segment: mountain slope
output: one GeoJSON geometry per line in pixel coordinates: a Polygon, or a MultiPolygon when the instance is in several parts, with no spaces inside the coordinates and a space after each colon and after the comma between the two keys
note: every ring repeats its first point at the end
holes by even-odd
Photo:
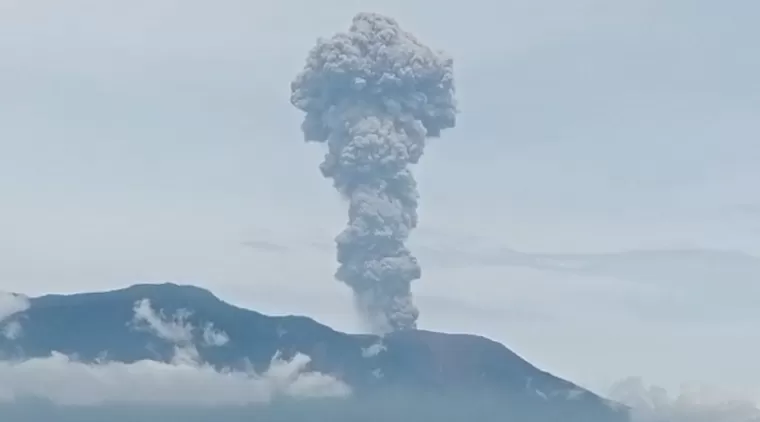
{"type": "MultiPolygon", "coordinates": [[[[607,401],[566,381],[539,370],[499,343],[478,336],[420,331],[399,332],[383,337],[340,333],[311,319],[297,316],[272,317],[224,303],[208,291],[196,287],[171,284],[138,285],[116,291],[69,295],[51,295],[30,299],[30,308],[13,316],[12,320],[23,327],[23,334],[13,339],[0,337],[0,352],[7,358],[47,357],[54,352],[76,357],[85,363],[105,359],[128,363],[144,360],[171,361],[176,353],[177,344],[184,342],[191,344],[199,359],[217,368],[253,368],[258,372],[266,371],[275,355],[287,360],[300,353],[310,357],[309,369],[331,375],[352,386],[355,404],[364,401],[363,409],[371,407],[368,401],[382,397],[395,403],[429,403],[432,409],[440,406],[442,396],[450,406],[455,402],[472,403],[486,399],[513,412],[529,416],[529,420],[597,421],[602,422],[622,420],[622,414],[614,412],[607,401]],[[172,324],[161,336],[140,326],[136,317],[146,309],[155,309],[172,324]],[[193,328],[189,338],[185,328],[193,328]]],[[[377,412],[388,407],[379,405],[377,412]]]]}

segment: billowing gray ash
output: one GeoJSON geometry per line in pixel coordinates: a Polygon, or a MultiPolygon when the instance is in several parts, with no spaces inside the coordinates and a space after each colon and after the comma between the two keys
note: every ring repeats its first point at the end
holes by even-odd
{"type": "Polygon", "coordinates": [[[320,167],[324,176],[333,179],[335,188],[349,201],[349,224],[336,238],[339,267],[335,277],[353,289],[358,307],[373,331],[378,333],[415,328],[419,313],[412,300],[411,282],[421,277],[421,267],[404,244],[417,222],[418,193],[415,180],[408,166],[418,162],[424,151],[426,138],[439,136],[441,130],[454,127],[456,119],[452,59],[423,45],[411,34],[402,30],[394,19],[371,13],[361,13],[356,15],[348,32],[338,34],[328,40],[321,39],[309,54],[305,68],[291,84],[293,105],[306,113],[302,128],[306,141],[327,142],[328,151],[320,167]]]}

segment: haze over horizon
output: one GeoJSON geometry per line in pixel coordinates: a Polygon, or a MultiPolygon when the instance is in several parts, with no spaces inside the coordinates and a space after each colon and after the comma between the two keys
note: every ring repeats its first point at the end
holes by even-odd
{"type": "Polygon", "coordinates": [[[334,280],[334,236],[345,225],[345,205],[317,172],[323,148],[303,146],[299,125],[301,116],[289,103],[289,82],[317,37],[343,30],[356,12],[368,10],[391,14],[404,27],[454,57],[460,108],[456,130],[428,143],[424,160],[413,169],[421,190],[420,224],[408,243],[426,270],[412,290],[421,312],[419,328],[482,334],[502,342],[543,369],[602,392],[613,381],[633,375],[672,390],[689,381],[760,396],[760,378],[755,369],[760,341],[750,334],[760,321],[760,310],[752,300],[760,287],[760,201],[756,194],[760,96],[760,58],[753,52],[760,3],[673,0],[608,3],[602,0],[513,2],[454,1],[432,13],[428,1],[345,1],[346,8],[330,8],[300,0],[272,3],[231,1],[178,3],[170,0],[33,2],[0,1],[0,48],[5,54],[0,71],[0,191],[5,201],[0,213],[0,287],[29,294],[104,290],[137,283],[170,281],[205,286],[227,301],[263,312],[304,314],[343,331],[359,329],[349,292],[334,280]]]}

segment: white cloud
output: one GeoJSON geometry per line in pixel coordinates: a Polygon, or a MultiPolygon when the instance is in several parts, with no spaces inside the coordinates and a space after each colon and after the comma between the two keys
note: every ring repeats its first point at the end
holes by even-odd
{"type": "Polygon", "coordinates": [[[153,310],[149,299],[143,299],[135,303],[134,308],[134,316],[132,322],[134,327],[139,330],[150,332],[160,338],[173,343],[183,345],[192,343],[193,339],[193,326],[186,320],[190,316],[190,312],[183,310],[178,311],[170,318],[166,317],[161,311],[157,312],[153,310]]]}
{"type": "Polygon", "coordinates": [[[634,422],[760,422],[760,410],[751,398],[741,396],[703,387],[685,387],[676,395],[672,396],[663,388],[655,386],[646,386],[640,378],[629,378],[615,384],[611,389],[610,398],[631,407],[634,422]]]}
{"type": "Polygon", "coordinates": [[[7,322],[0,330],[2,336],[10,340],[15,340],[19,338],[23,333],[23,329],[19,321],[14,321],[7,322]]]}
{"type": "Polygon", "coordinates": [[[362,349],[362,356],[366,358],[374,357],[387,349],[385,345],[381,341],[380,343],[376,343],[366,348],[362,349]]]}
{"type": "Polygon", "coordinates": [[[209,346],[214,346],[219,347],[223,346],[229,342],[229,337],[225,332],[215,329],[213,323],[208,323],[204,326],[203,335],[203,341],[204,345],[209,346]]]}
{"type": "MultiPolygon", "coordinates": [[[[174,362],[200,362],[200,356],[194,340],[194,332],[196,328],[187,320],[193,313],[185,309],[177,310],[171,317],[167,317],[162,310],[154,310],[149,299],[143,299],[134,303],[134,314],[131,324],[134,329],[149,332],[164,340],[175,344],[175,352],[173,358],[174,362]]],[[[204,325],[202,332],[202,345],[209,347],[221,347],[229,342],[229,336],[224,332],[216,329],[210,321],[204,325]]]]}
{"type": "Polygon", "coordinates": [[[0,291],[0,324],[12,315],[22,312],[28,309],[30,305],[28,300],[25,296],[0,291]]]}
{"type": "MultiPolygon", "coordinates": [[[[169,363],[146,360],[131,363],[100,361],[93,364],[77,361],[63,354],[55,352],[49,357],[12,361],[0,361],[0,401],[9,401],[30,396],[48,399],[60,405],[96,405],[104,403],[198,405],[242,405],[268,402],[277,396],[296,397],[342,397],[350,394],[350,387],[331,376],[305,370],[311,358],[299,353],[289,361],[283,360],[279,354],[274,356],[268,369],[260,374],[253,371],[220,371],[201,361],[193,336],[194,327],[187,319],[192,313],[183,309],[168,317],[161,310],[155,311],[147,298],[135,303],[132,324],[136,329],[144,330],[175,344],[174,353],[169,363]]],[[[209,322],[204,327],[201,340],[205,346],[224,346],[229,340],[227,334],[218,330],[209,322]]]]}
{"type": "Polygon", "coordinates": [[[18,362],[6,361],[0,362],[0,401],[10,402],[23,397],[36,397],[48,399],[57,404],[66,405],[95,405],[107,403],[130,404],[212,405],[238,405],[266,403],[276,397],[342,397],[350,394],[350,387],[328,375],[304,371],[311,358],[304,355],[298,355],[288,362],[275,357],[269,369],[261,374],[250,372],[221,372],[206,364],[199,364],[178,359],[169,364],[146,360],[133,363],[110,362],[91,364],[76,361],[60,353],[53,353],[50,357],[30,359],[18,362]]]}
{"type": "Polygon", "coordinates": [[[175,344],[174,353],[172,357],[172,364],[192,364],[200,362],[200,355],[193,341],[193,326],[187,320],[191,313],[184,309],[176,311],[173,316],[168,317],[161,311],[154,310],[149,299],[143,299],[134,303],[133,309],[134,313],[131,325],[135,330],[149,332],[159,338],[175,344]]]}
{"type": "Polygon", "coordinates": [[[28,309],[30,305],[28,298],[24,296],[0,291],[0,335],[10,340],[14,340],[22,335],[22,327],[20,322],[13,320],[9,322],[9,318],[28,309]]]}

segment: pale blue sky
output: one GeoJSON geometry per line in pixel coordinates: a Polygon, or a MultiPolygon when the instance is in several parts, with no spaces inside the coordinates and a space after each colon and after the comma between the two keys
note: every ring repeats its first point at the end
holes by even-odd
{"type": "Polygon", "coordinates": [[[110,288],[145,281],[179,281],[207,286],[229,301],[273,313],[304,313],[344,330],[357,328],[348,289],[331,279],[335,266],[331,239],[344,225],[346,208],[318,170],[322,147],[301,142],[299,112],[289,104],[289,85],[317,37],[345,30],[356,11],[388,12],[429,45],[447,50],[454,58],[462,113],[457,127],[431,143],[416,172],[421,190],[421,223],[411,242],[423,265],[423,279],[414,285],[423,328],[481,333],[502,341],[543,368],[595,388],[632,374],[669,387],[691,380],[760,394],[757,296],[760,277],[760,200],[756,195],[760,154],[760,55],[756,54],[760,3],[752,1],[663,0],[401,1],[356,1],[130,0],[0,0],[0,287],[34,294],[110,288]]]}

